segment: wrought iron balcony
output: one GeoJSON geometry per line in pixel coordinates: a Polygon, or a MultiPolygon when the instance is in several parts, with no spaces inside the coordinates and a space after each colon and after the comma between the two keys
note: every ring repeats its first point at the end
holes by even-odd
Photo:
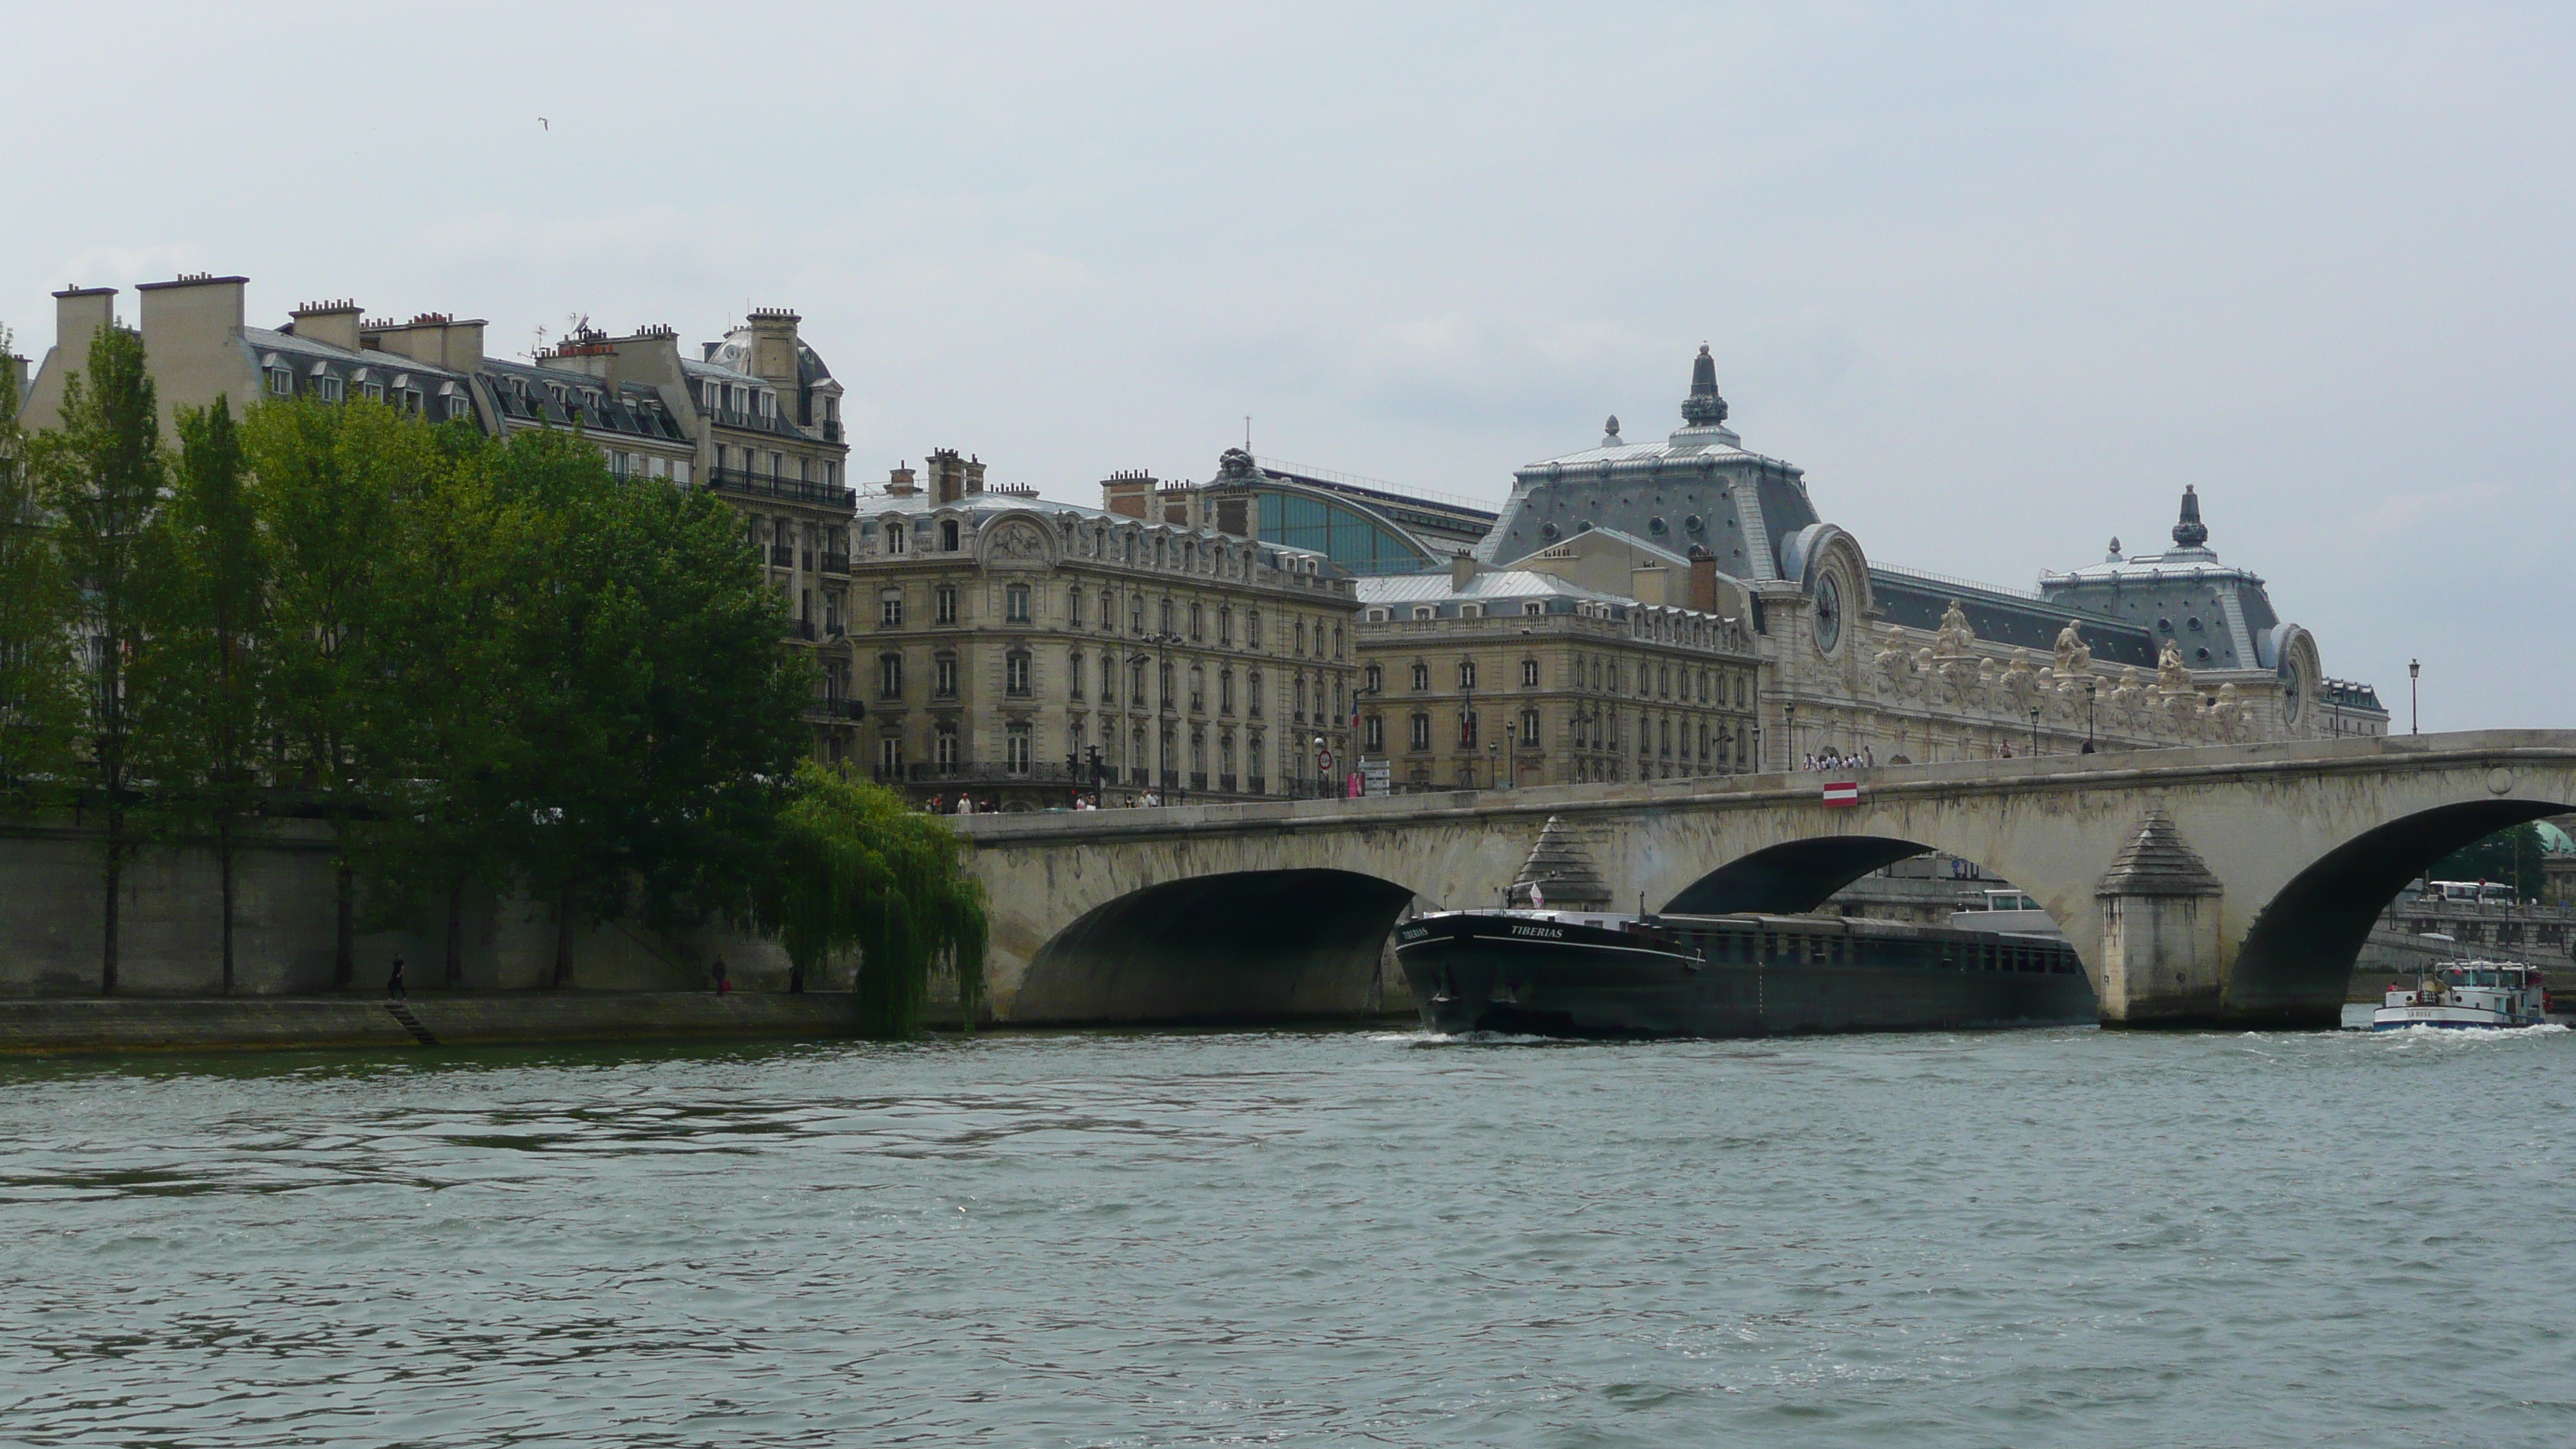
{"type": "Polygon", "coordinates": [[[807,716],[820,719],[856,721],[865,719],[867,706],[860,700],[843,698],[822,698],[807,700],[804,711],[807,716]]]}
{"type": "Polygon", "coordinates": [[[747,472],[732,468],[716,467],[706,471],[706,486],[716,491],[777,499],[855,511],[857,495],[853,488],[747,472]]]}

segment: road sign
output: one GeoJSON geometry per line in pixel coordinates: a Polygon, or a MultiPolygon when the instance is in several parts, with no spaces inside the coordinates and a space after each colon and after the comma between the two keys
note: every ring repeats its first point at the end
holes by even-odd
{"type": "Polygon", "coordinates": [[[1859,796],[1859,788],[1856,782],[1830,782],[1822,786],[1822,802],[1830,807],[1841,807],[1856,806],[1859,796]]]}

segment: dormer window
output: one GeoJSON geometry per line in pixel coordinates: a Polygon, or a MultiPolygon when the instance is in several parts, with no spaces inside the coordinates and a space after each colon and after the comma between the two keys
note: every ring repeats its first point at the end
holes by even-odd
{"type": "Polygon", "coordinates": [[[289,368],[279,365],[266,368],[266,387],[269,395],[283,397],[292,396],[294,389],[293,373],[289,368]]]}
{"type": "Polygon", "coordinates": [[[312,394],[322,401],[336,403],[343,401],[345,395],[343,379],[329,373],[322,364],[316,363],[309,378],[312,394]]]}

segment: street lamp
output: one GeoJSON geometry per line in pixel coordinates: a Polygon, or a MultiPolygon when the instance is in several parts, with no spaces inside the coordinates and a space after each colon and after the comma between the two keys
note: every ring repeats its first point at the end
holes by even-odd
{"type": "Polygon", "coordinates": [[[1784,752],[1784,773],[1794,769],[1797,763],[1795,727],[1795,703],[1785,703],[1784,708],[1784,719],[1787,729],[1787,740],[1784,752]]]}
{"type": "Polygon", "coordinates": [[[1330,778],[1331,756],[1324,736],[1318,734],[1312,738],[1316,751],[1318,794],[1319,798],[1326,798],[1325,787],[1330,778]]]}
{"type": "Polygon", "coordinates": [[[2084,753],[2095,753],[2096,701],[2098,682],[2088,678],[2086,682],[2086,692],[2088,711],[2088,730],[2084,753]]]}
{"type": "Polygon", "coordinates": [[[2040,754],[2038,726],[2041,711],[2038,707],[2033,706],[2028,709],[2031,722],[2031,754],[2035,757],[2040,754]]]}
{"type": "Polygon", "coordinates": [[[2410,689],[2410,734],[2420,734],[2420,717],[2418,681],[2420,677],[2421,667],[2420,660],[2410,659],[2409,669],[2410,689]]]}

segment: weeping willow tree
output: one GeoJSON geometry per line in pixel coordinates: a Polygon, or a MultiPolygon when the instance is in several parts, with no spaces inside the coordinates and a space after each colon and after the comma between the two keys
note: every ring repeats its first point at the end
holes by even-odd
{"type": "Polygon", "coordinates": [[[776,864],[757,893],[755,907],[761,927],[777,936],[790,956],[792,991],[830,954],[855,949],[861,958],[858,986],[861,1031],[872,1038],[900,1038],[918,1031],[934,973],[944,966],[955,970],[962,1016],[970,1029],[981,1009],[987,927],[982,886],[966,869],[964,844],[939,818],[911,809],[897,794],[869,782],[846,779],[809,762],[801,767],[778,823],[776,864]]]}

